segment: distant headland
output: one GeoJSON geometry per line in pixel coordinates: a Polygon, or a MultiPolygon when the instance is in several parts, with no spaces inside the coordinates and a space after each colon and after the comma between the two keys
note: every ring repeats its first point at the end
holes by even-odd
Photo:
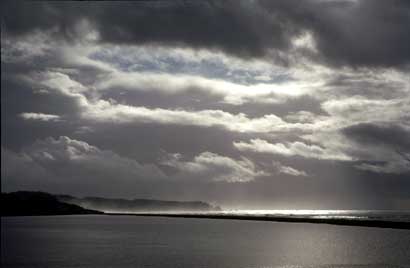
{"type": "Polygon", "coordinates": [[[26,216],[49,215],[65,215],[88,214],[101,214],[103,213],[95,210],[86,209],[74,204],[70,204],[59,201],[57,197],[51,194],[43,192],[19,191],[17,192],[5,193],[1,193],[1,216],[26,216]]]}
{"type": "Polygon", "coordinates": [[[41,215],[62,215],[85,214],[102,214],[105,212],[130,213],[135,213],[159,211],[162,212],[172,211],[176,212],[185,211],[191,211],[195,212],[202,211],[217,211],[221,210],[218,206],[214,206],[202,201],[169,201],[149,199],[117,199],[98,197],[88,197],[80,198],[69,195],[55,195],[44,192],[22,191],[16,191],[18,192],[4,193],[1,194],[2,205],[1,210],[1,216],[18,216],[41,215]]]}
{"type": "Polygon", "coordinates": [[[56,195],[59,201],[80,206],[84,208],[108,212],[125,213],[158,211],[163,212],[170,212],[191,211],[195,212],[200,211],[221,211],[220,207],[211,205],[202,201],[169,201],[150,199],[119,199],[96,197],[89,197],[79,198],[68,195],[56,195]]]}

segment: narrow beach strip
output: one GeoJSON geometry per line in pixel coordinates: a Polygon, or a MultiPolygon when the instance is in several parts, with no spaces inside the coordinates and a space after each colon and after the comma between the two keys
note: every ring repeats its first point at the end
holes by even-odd
{"type": "Polygon", "coordinates": [[[371,227],[385,228],[402,229],[410,230],[410,222],[404,221],[394,221],[375,219],[340,218],[326,218],[314,217],[292,216],[263,215],[239,214],[230,214],[224,213],[222,214],[214,213],[156,213],[152,212],[148,213],[142,212],[144,213],[103,213],[107,215],[117,216],[122,215],[133,216],[156,217],[185,218],[212,219],[237,220],[267,221],[277,222],[298,223],[305,223],[326,224],[350,226],[371,227]]]}

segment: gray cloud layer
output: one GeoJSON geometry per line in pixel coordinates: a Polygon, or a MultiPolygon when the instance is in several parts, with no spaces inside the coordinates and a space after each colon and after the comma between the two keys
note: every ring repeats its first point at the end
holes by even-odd
{"type": "MultiPolygon", "coordinates": [[[[294,40],[307,32],[311,33],[317,53],[313,58],[319,58],[329,63],[356,66],[400,66],[408,64],[410,60],[410,35],[408,28],[410,21],[410,6],[407,0],[396,0],[387,2],[382,0],[368,0],[354,1],[348,0],[322,1],[318,0],[308,1],[287,0],[273,1],[264,1],[197,1],[187,2],[183,1],[121,2],[88,3],[46,2],[27,2],[23,4],[13,1],[7,1],[2,6],[4,26],[8,34],[22,34],[37,30],[50,30],[59,36],[69,40],[77,38],[94,29],[101,41],[120,44],[156,44],[221,50],[240,57],[265,57],[269,55],[277,59],[289,60],[289,53],[294,47],[294,40]]],[[[297,53],[308,54],[312,52],[302,50],[297,53]]]]}

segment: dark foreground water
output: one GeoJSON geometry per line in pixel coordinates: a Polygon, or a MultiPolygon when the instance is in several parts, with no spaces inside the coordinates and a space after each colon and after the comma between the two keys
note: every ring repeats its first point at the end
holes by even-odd
{"type": "Polygon", "coordinates": [[[410,230],[385,229],[364,227],[336,226],[321,224],[261,222],[251,221],[149,217],[95,215],[97,216],[2,217],[1,221],[1,267],[152,267],[230,267],[263,268],[272,267],[291,268],[314,267],[339,268],[358,267],[410,267],[410,230]]]}

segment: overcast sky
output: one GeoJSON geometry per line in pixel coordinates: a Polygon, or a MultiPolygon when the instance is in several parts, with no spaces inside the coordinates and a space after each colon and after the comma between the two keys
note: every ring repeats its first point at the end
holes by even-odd
{"type": "Polygon", "coordinates": [[[1,191],[36,190],[85,196],[187,200],[203,200],[234,208],[373,209],[410,209],[410,0],[290,0],[250,1],[149,1],[127,2],[36,2],[3,1],[1,6],[1,191]]]}

